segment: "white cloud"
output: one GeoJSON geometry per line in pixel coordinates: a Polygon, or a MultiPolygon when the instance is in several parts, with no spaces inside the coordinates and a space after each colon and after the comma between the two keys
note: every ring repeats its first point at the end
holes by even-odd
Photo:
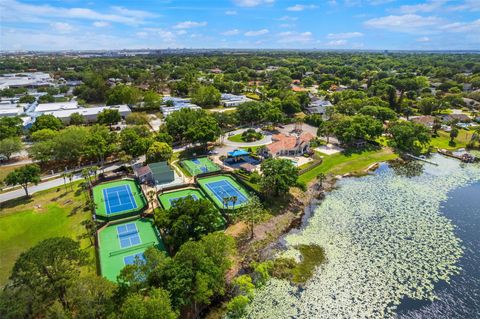
{"type": "Polygon", "coordinates": [[[298,17],[285,16],[281,16],[283,17],[279,18],[280,21],[297,21],[298,19],[298,17]]]}
{"type": "Polygon", "coordinates": [[[244,36],[258,36],[263,35],[269,33],[269,30],[267,29],[261,29],[259,30],[253,30],[245,32],[244,36]]]}
{"type": "Polygon", "coordinates": [[[429,42],[432,40],[428,37],[424,36],[424,37],[417,38],[416,41],[419,42],[424,43],[429,42]]]}
{"type": "Polygon", "coordinates": [[[364,25],[368,27],[398,32],[411,33],[431,33],[433,28],[438,27],[442,23],[442,19],[434,16],[430,16],[426,17],[418,15],[410,14],[405,15],[392,15],[379,18],[370,19],[364,22],[364,25]]]}
{"type": "Polygon", "coordinates": [[[282,32],[278,34],[279,39],[277,43],[303,43],[303,44],[311,42],[313,39],[313,35],[310,31],[304,32],[298,32],[288,31],[286,32],[282,32]]]}
{"type": "Polygon", "coordinates": [[[174,35],[171,31],[161,30],[157,32],[157,35],[164,41],[170,41],[174,40],[175,36],[174,35]]]}
{"type": "Polygon", "coordinates": [[[125,16],[140,19],[144,19],[155,16],[156,15],[152,15],[152,13],[146,11],[138,10],[133,10],[129,9],[119,6],[113,6],[112,8],[113,12],[125,16]]]}
{"type": "Polygon", "coordinates": [[[54,18],[68,19],[91,20],[103,21],[135,25],[144,23],[145,19],[157,16],[149,12],[137,10],[130,10],[119,7],[113,7],[110,12],[106,13],[99,12],[91,9],[78,7],[74,8],[59,7],[50,5],[36,5],[27,3],[23,3],[15,0],[2,0],[0,3],[0,11],[9,13],[2,15],[2,20],[16,22],[40,22],[49,23],[54,18]]]}
{"type": "Polygon", "coordinates": [[[311,9],[318,8],[318,6],[313,4],[307,5],[296,4],[296,5],[288,7],[287,10],[290,11],[302,11],[306,9],[311,9]]]}
{"type": "Polygon", "coordinates": [[[447,24],[440,26],[440,29],[445,32],[468,32],[473,31],[471,32],[476,32],[478,38],[478,32],[480,29],[480,19],[478,19],[472,22],[459,22],[447,24]]]}
{"type": "Polygon", "coordinates": [[[241,32],[237,29],[231,29],[233,30],[228,30],[224,32],[221,33],[221,35],[228,36],[238,35],[241,32]]]}
{"type": "Polygon", "coordinates": [[[400,8],[400,12],[406,14],[410,14],[422,12],[425,13],[429,13],[437,10],[442,8],[448,1],[449,0],[431,0],[424,3],[413,5],[402,5],[400,8]]]}
{"type": "Polygon", "coordinates": [[[476,0],[465,0],[462,4],[454,6],[449,7],[448,9],[454,11],[471,11],[475,12],[476,11],[480,11],[480,1],[476,0]]]}
{"type": "Polygon", "coordinates": [[[345,46],[348,42],[345,40],[332,40],[334,41],[330,41],[326,43],[326,46],[332,47],[345,46]]]}
{"type": "Polygon", "coordinates": [[[207,25],[207,22],[201,22],[189,21],[185,21],[183,22],[178,23],[172,28],[177,29],[185,29],[198,27],[202,27],[207,25]]]}
{"type": "Polygon", "coordinates": [[[295,24],[294,24],[282,23],[284,24],[280,24],[279,27],[284,28],[291,28],[295,26],[295,24]]]}
{"type": "Polygon", "coordinates": [[[228,10],[224,12],[226,13],[224,14],[229,15],[237,15],[237,11],[235,10],[228,10]]]}
{"type": "Polygon", "coordinates": [[[371,5],[381,5],[397,1],[395,0],[370,0],[367,2],[371,5]]]}
{"type": "Polygon", "coordinates": [[[357,32],[349,32],[347,33],[329,33],[327,36],[328,39],[347,39],[361,37],[363,36],[363,33],[357,32]]]}
{"type": "Polygon", "coordinates": [[[275,0],[234,0],[234,3],[239,6],[244,7],[255,7],[260,5],[269,4],[273,4],[275,0]]]}
{"type": "Polygon", "coordinates": [[[54,23],[51,23],[50,26],[55,30],[60,33],[68,33],[74,30],[74,28],[71,24],[62,22],[58,22],[54,23]]]}
{"type": "Polygon", "coordinates": [[[182,29],[183,30],[179,30],[175,33],[178,35],[183,35],[187,34],[187,31],[182,29]]]}
{"type": "Polygon", "coordinates": [[[110,26],[110,23],[103,21],[96,21],[91,24],[95,27],[105,27],[110,26]]]}

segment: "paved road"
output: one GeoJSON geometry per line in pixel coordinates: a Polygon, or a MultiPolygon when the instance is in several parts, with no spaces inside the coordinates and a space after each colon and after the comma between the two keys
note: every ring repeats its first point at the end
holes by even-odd
{"type": "Polygon", "coordinates": [[[247,130],[249,128],[241,128],[243,129],[238,129],[234,131],[229,132],[229,134],[224,136],[224,139],[220,138],[219,141],[222,145],[215,148],[221,155],[226,155],[226,153],[242,147],[249,147],[265,145],[272,143],[271,135],[264,135],[262,139],[254,142],[233,142],[228,140],[229,136],[240,134],[247,130]]]}
{"type": "MultiPolygon", "coordinates": [[[[64,185],[64,178],[57,178],[44,182],[40,183],[37,185],[28,186],[29,194],[33,194],[37,192],[64,185]]],[[[17,198],[25,196],[25,193],[22,187],[20,189],[0,194],[0,203],[17,198]]],[[[114,170],[120,167],[122,164],[114,164],[104,168],[105,173],[106,172],[114,170]]],[[[73,176],[72,182],[77,181],[82,179],[80,172],[73,176]]]]}

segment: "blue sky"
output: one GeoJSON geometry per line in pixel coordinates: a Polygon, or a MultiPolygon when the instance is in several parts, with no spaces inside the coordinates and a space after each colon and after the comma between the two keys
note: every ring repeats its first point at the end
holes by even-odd
{"type": "Polygon", "coordinates": [[[480,49],[480,0],[336,0],[318,1],[290,0],[139,0],[135,1],[25,0],[0,0],[0,50],[54,50],[87,49],[184,48],[254,48],[349,49],[420,49],[437,50],[460,49],[480,49]]]}

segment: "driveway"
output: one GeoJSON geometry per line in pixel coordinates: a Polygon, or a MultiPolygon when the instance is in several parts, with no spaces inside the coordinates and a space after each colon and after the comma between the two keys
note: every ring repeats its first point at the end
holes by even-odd
{"type": "MultiPolygon", "coordinates": [[[[264,135],[262,139],[252,142],[233,142],[227,139],[230,136],[240,134],[249,129],[250,128],[241,128],[243,129],[238,129],[234,131],[229,132],[229,134],[222,137],[217,141],[222,145],[215,148],[221,155],[226,155],[226,153],[240,148],[245,148],[270,144],[272,143],[271,135],[264,135]]],[[[255,130],[260,131],[258,128],[255,130]]]]}

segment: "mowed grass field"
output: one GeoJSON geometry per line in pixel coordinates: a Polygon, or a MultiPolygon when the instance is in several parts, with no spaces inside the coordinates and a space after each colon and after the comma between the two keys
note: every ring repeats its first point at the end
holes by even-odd
{"type": "Polygon", "coordinates": [[[438,130],[438,136],[431,139],[431,146],[442,149],[452,150],[460,148],[465,148],[470,141],[474,131],[464,130],[459,130],[458,136],[454,140],[454,144],[450,145],[450,133],[443,131],[438,130]]]}
{"type": "MultiPolygon", "coordinates": [[[[64,187],[55,188],[34,194],[31,199],[20,199],[0,204],[0,286],[4,285],[7,281],[14,264],[19,255],[42,240],[53,237],[63,236],[78,240],[78,236],[86,233],[85,227],[80,223],[84,220],[91,218],[91,212],[84,210],[85,200],[78,183],[73,183],[73,190],[66,193],[64,187]]],[[[91,256],[89,265],[82,270],[85,272],[95,272],[95,257],[94,248],[91,244],[89,239],[81,239],[81,247],[87,250],[91,256]]]]}
{"type": "Polygon", "coordinates": [[[320,154],[323,156],[323,160],[322,164],[299,176],[299,181],[307,183],[312,181],[321,173],[339,175],[347,173],[357,173],[361,172],[376,162],[382,162],[394,159],[398,157],[390,148],[383,148],[379,150],[369,150],[358,153],[347,154],[343,153],[338,153],[330,155],[320,154]]]}

